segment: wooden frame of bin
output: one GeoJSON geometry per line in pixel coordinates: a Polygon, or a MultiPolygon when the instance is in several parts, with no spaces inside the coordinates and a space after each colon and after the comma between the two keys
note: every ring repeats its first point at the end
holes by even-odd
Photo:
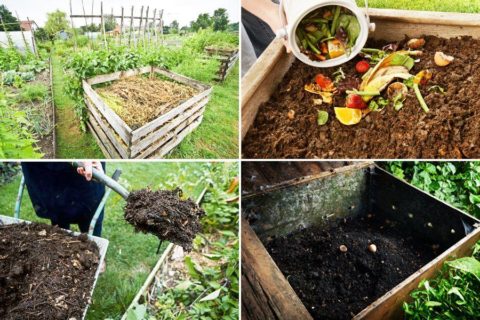
{"type": "Polygon", "coordinates": [[[204,49],[207,54],[211,56],[216,55],[220,56],[218,60],[220,61],[220,66],[216,76],[215,80],[221,82],[225,80],[225,79],[233,68],[235,64],[239,57],[239,49],[227,49],[212,47],[207,47],[204,49]]]}
{"type": "Polygon", "coordinates": [[[82,81],[84,93],[84,100],[88,109],[88,119],[87,126],[93,134],[104,154],[108,158],[139,159],[155,157],[160,158],[164,156],[176,146],[191,132],[200,125],[203,118],[203,113],[208,102],[213,88],[200,82],[158,67],[147,66],[141,68],[101,75],[82,81]],[[146,73],[162,75],[170,79],[197,89],[200,93],[185,101],[169,111],[139,128],[134,130],[127,125],[102,99],[91,86],[98,84],[117,80],[127,77],[140,75],[146,73]]]}
{"type": "MultiPolygon", "coordinates": [[[[286,278],[274,261],[260,239],[247,221],[242,217],[241,222],[241,256],[242,320],[261,320],[266,319],[289,320],[300,319],[313,320],[306,307],[295,292],[286,278]]],[[[353,317],[354,320],[403,319],[402,305],[404,301],[409,301],[411,292],[418,287],[420,281],[434,277],[442,268],[444,262],[458,258],[471,255],[474,244],[480,240],[480,224],[471,232],[421,268],[376,300],[353,317]]],[[[243,199],[253,198],[274,191],[288,187],[302,184],[335,175],[365,168],[373,165],[370,161],[346,166],[323,172],[270,185],[264,190],[244,195],[243,199]]],[[[416,188],[420,192],[425,192],[416,188]]]]}

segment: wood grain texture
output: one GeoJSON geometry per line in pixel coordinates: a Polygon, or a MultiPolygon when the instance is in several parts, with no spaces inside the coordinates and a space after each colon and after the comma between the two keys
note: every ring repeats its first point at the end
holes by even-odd
{"type": "MultiPolygon", "coordinates": [[[[253,309],[245,315],[249,319],[280,319],[287,320],[302,319],[306,320],[313,319],[290,285],[276,265],[246,220],[242,219],[241,228],[241,241],[242,249],[241,253],[242,265],[242,282],[247,282],[254,293],[255,297],[249,296],[256,302],[252,307],[262,309],[258,315],[253,309]]],[[[249,300],[245,300],[245,294],[242,294],[242,305],[249,300]]],[[[244,305],[247,310],[251,305],[244,305]]]]}

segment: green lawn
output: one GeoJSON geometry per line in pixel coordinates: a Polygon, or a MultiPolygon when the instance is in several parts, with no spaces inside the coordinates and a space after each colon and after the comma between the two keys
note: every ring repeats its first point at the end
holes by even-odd
{"type": "MultiPolygon", "coordinates": [[[[433,11],[453,12],[476,13],[480,13],[480,0],[447,0],[449,1],[441,0],[372,0],[368,1],[369,7],[376,8],[388,8],[412,10],[433,11]]],[[[356,0],[357,4],[364,7],[364,0],[356,0]]]]}
{"type": "MultiPolygon", "coordinates": [[[[204,117],[201,125],[184,139],[166,158],[212,159],[213,158],[231,159],[238,158],[239,151],[238,144],[238,124],[239,114],[238,110],[239,94],[239,65],[238,62],[234,68],[223,83],[219,84],[210,80],[209,83],[214,86],[213,93],[204,113],[204,117]]],[[[175,72],[196,78],[202,81],[207,79],[200,79],[196,76],[191,74],[194,70],[180,65],[175,72]]]]}
{"type": "MultiPolygon", "coordinates": [[[[113,191],[106,205],[106,212],[102,236],[110,241],[107,256],[107,271],[100,276],[87,317],[87,319],[102,319],[109,318],[118,319],[123,314],[159,257],[156,253],[158,240],[155,236],[135,233],[132,227],[123,220],[123,208],[126,202],[113,191]]],[[[163,186],[179,185],[188,196],[198,193],[198,188],[194,187],[198,180],[194,174],[200,169],[205,170],[205,165],[201,163],[163,163],[155,162],[143,163],[109,162],[107,166],[107,172],[111,175],[116,168],[122,169],[121,183],[130,190],[148,187],[154,189],[163,186]]],[[[13,216],[16,195],[20,181],[20,176],[11,182],[0,187],[0,215],[13,216]]],[[[24,193],[20,216],[23,219],[48,223],[48,220],[40,219],[35,215],[27,193],[24,193]]],[[[164,243],[164,249],[168,243],[164,243]]]]}
{"type": "Polygon", "coordinates": [[[73,159],[77,158],[86,159],[105,158],[91,133],[80,131],[79,121],[74,112],[73,106],[73,102],[65,92],[65,74],[62,65],[61,59],[58,55],[52,54],[54,100],[56,111],[56,158],[61,159],[73,159]]]}

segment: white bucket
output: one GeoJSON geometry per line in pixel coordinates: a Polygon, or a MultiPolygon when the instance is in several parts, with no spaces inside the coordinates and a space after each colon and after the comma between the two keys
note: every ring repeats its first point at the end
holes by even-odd
{"type": "Polygon", "coordinates": [[[355,0],[284,0],[280,2],[280,13],[281,17],[285,22],[285,16],[288,23],[283,29],[277,31],[277,37],[285,38],[290,46],[294,55],[304,63],[316,67],[326,68],[340,65],[354,58],[363,48],[368,38],[369,31],[374,31],[375,25],[370,23],[366,13],[356,5],[355,0]],[[304,54],[300,52],[295,32],[300,22],[310,13],[315,10],[326,6],[341,6],[351,11],[358,21],[360,25],[360,33],[350,53],[331,59],[323,61],[314,61],[304,54]]]}

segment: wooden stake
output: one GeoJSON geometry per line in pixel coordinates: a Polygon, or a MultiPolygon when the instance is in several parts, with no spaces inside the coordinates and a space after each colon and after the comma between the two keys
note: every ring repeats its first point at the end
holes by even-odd
{"type": "MultiPolygon", "coordinates": [[[[32,27],[31,31],[32,37],[32,44],[33,50],[37,58],[39,57],[39,54],[37,49],[36,48],[36,44],[35,33],[32,27]]],[[[31,25],[30,22],[29,16],[28,18],[27,16],[27,20],[29,24],[30,25],[31,25]]]]}
{"type": "Polygon", "coordinates": [[[161,38],[160,41],[161,39],[161,44],[163,44],[163,14],[164,10],[162,9],[160,10],[159,19],[159,25],[158,27],[160,32],[159,33],[161,38]]]}
{"type": "MultiPolygon", "coordinates": [[[[81,1],[82,5],[82,10],[85,17],[84,20],[85,18],[85,27],[86,32],[90,32],[88,30],[88,21],[86,15],[86,13],[84,5],[84,1],[83,0],[81,1]]],[[[89,48],[91,48],[91,44],[89,40],[89,48]]],[[[88,37],[90,41],[90,36],[88,36],[88,37]]]]}
{"type": "Polygon", "coordinates": [[[120,27],[119,42],[120,46],[122,43],[123,30],[124,20],[124,8],[122,5],[121,10],[121,20],[120,27]]]}
{"type": "Polygon", "coordinates": [[[154,36],[155,38],[156,33],[155,28],[155,21],[157,9],[155,7],[153,14],[152,22],[152,26],[150,27],[149,25],[149,44],[152,45],[153,39],[154,36]],[[152,34],[152,29],[153,31],[153,36],[152,34]]]}
{"type": "Polygon", "coordinates": [[[137,42],[140,40],[140,36],[142,27],[143,17],[143,11],[144,7],[142,5],[141,10],[140,18],[139,31],[139,36],[137,41],[135,41],[135,46],[137,46],[137,42]]]}
{"type": "Polygon", "coordinates": [[[75,29],[73,19],[71,16],[73,15],[72,5],[72,1],[70,0],[70,14],[71,26],[73,31],[74,45],[74,51],[78,50],[77,49],[76,30],[75,32],[75,29]]]}
{"type": "Polygon", "coordinates": [[[145,23],[143,33],[143,41],[145,45],[145,36],[148,23],[149,7],[148,5],[146,11],[145,23]]]}
{"type": "Polygon", "coordinates": [[[131,41],[132,32],[133,18],[134,10],[134,6],[132,6],[131,11],[131,15],[130,22],[129,33],[128,44],[130,47],[131,41]]]}
{"type": "Polygon", "coordinates": [[[105,48],[106,49],[108,50],[107,40],[106,39],[105,24],[103,12],[103,1],[101,1],[101,27],[103,35],[104,42],[105,48]]]}
{"type": "Polygon", "coordinates": [[[27,41],[22,27],[21,26],[21,22],[18,14],[17,11],[15,11],[17,18],[20,24],[20,29],[23,40],[25,47],[26,52],[27,52],[31,53],[30,46],[27,41]]]}

